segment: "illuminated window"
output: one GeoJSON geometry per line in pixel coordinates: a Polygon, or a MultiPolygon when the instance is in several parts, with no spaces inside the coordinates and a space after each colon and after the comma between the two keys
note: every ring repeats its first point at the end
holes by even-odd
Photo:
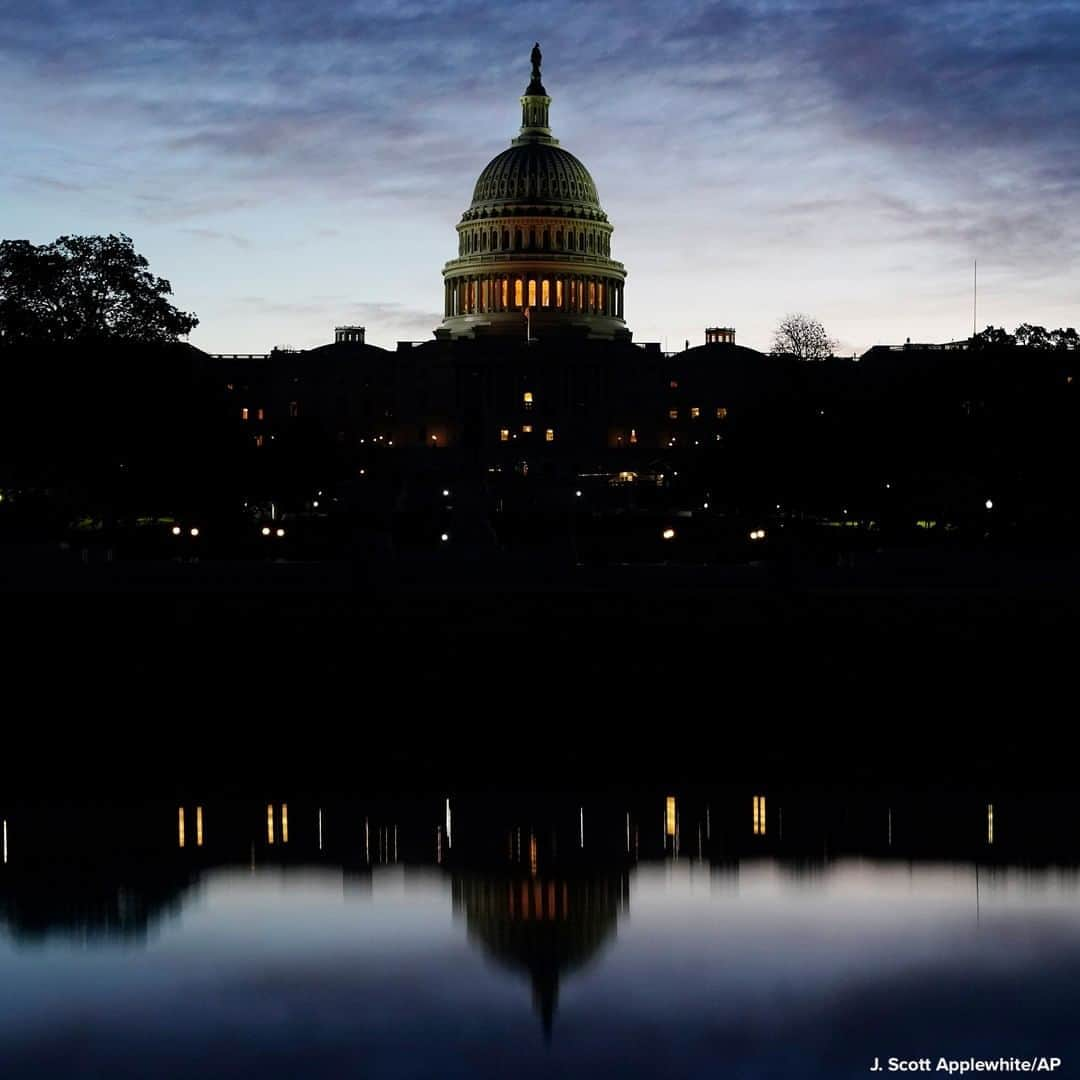
{"type": "Polygon", "coordinates": [[[700,407],[691,407],[690,412],[691,419],[695,419],[700,417],[700,407]]]}
{"type": "Polygon", "coordinates": [[[241,407],[241,421],[249,421],[249,411],[248,407],[241,407]]]}
{"type": "Polygon", "coordinates": [[[545,438],[546,442],[555,442],[555,433],[553,428],[547,428],[545,432],[545,438]]]}
{"type": "Polygon", "coordinates": [[[295,401],[289,402],[289,416],[296,419],[299,415],[299,402],[295,401]]]}
{"type": "Polygon", "coordinates": [[[666,800],[665,827],[666,836],[674,838],[676,829],[676,798],[668,796],[666,800]]]}
{"type": "Polygon", "coordinates": [[[530,307],[534,307],[536,304],[536,281],[531,279],[528,281],[528,303],[530,307]]]}
{"type": "Polygon", "coordinates": [[[262,421],[265,419],[265,410],[260,407],[257,411],[257,420],[262,421]]]}
{"type": "Polygon", "coordinates": [[[762,836],[766,835],[766,801],[765,796],[753,796],[753,835],[762,836]]]}
{"type": "MultiPolygon", "coordinates": [[[[227,383],[226,386],[226,390],[229,391],[233,391],[234,389],[234,384],[232,383],[227,383]]],[[[1071,382],[1071,377],[1070,380],[1071,382]]]]}
{"type": "Polygon", "coordinates": [[[531,409],[534,403],[534,397],[532,391],[525,391],[523,395],[523,405],[526,410],[531,409]]]}
{"type": "Polygon", "coordinates": [[[577,281],[572,279],[570,283],[570,307],[572,311],[576,305],[577,289],[577,281]]]}
{"type": "Polygon", "coordinates": [[[669,384],[670,389],[678,389],[679,385],[678,380],[671,380],[669,384]]]}
{"type": "Polygon", "coordinates": [[[522,426],[522,432],[525,434],[531,434],[533,430],[533,426],[530,424],[526,424],[522,426]]]}
{"type": "Polygon", "coordinates": [[[597,285],[597,305],[602,309],[604,305],[604,286],[602,282],[597,285]]]}
{"type": "Polygon", "coordinates": [[[519,308],[523,306],[523,282],[520,278],[515,280],[514,302],[514,306],[519,308]]]}
{"type": "Polygon", "coordinates": [[[555,301],[556,307],[561,309],[563,305],[563,283],[561,279],[556,281],[556,299],[555,301]]]}
{"type": "Polygon", "coordinates": [[[637,434],[636,429],[631,429],[630,436],[630,443],[635,445],[638,441],[638,437],[637,434]]]}
{"type": "Polygon", "coordinates": [[[261,448],[264,444],[264,435],[260,433],[255,436],[255,446],[261,448]]]}
{"type": "Polygon", "coordinates": [[[500,431],[500,442],[508,442],[510,439],[510,433],[509,429],[502,428],[500,431]]]}
{"type": "Polygon", "coordinates": [[[545,279],[542,281],[541,296],[541,306],[546,307],[550,307],[550,284],[549,280],[545,279]]]}
{"type": "Polygon", "coordinates": [[[668,414],[669,418],[673,420],[677,420],[679,413],[677,408],[673,408],[668,410],[668,414]]]}
{"type": "Polygon", "coordinates": [[[504,309],[509,306],[508,292],[509,284],[508,278],[502,279],[501,300],[501,305],[504,309]]]}
{"type": "Polygon", "coordinates": [[[726,418],[728,414],[728,409],[725,407],[717,407],[716,412],[716,418],[722,420],[726,418]]]}
{"type": "Polygon", "coordinates": [[[588,303],[590,310],[596,307],[596,292],[595,283],[589,281],[588,290],[588,303]]]}

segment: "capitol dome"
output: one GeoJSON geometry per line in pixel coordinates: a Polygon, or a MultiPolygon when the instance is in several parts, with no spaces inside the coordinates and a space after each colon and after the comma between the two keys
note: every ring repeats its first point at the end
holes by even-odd
{"type": "Polygon", "coordinates": [[[624,265],[610,258],[612,227],[600,203],[595,182],[584,165],[558,143],[549,126],[550,99],[540,79],[540,51],[537,45],[532,51],[532,78],[521,99],[522,125],[518,136],[482,170],[474,188],[473,196],[458,225],[458,257],[444,265],[444,321],[435,336],[452,337],[503,334],[542,338],[561,332],[608,339],[630,337],[623,318],[624,265]]]}

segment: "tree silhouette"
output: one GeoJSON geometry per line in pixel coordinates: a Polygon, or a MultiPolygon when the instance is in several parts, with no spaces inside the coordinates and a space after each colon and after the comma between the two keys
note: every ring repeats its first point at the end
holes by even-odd
{"type": "Polygon", "coordinates": [[[774,339],[771,351],[773,355],[789,356],[808,361],[828,359],[833,353],[835,342],[829,337],[820,321],[801,313],[793,313],[785,316],[774,331],[774,339]]]}
{"type": "Polygon", "coordinates": [[[171,283],[150,273],[147,260],[136,252],[131,239],[122,234],[105,236],[62,236],[50,244],[36,246],[25,240],[0,240],[0,344],[125,341],[130,342],[168,342],[187,335],[199,323],[195,315],[177,310],[166,298],[171,295],[171,283]]]}

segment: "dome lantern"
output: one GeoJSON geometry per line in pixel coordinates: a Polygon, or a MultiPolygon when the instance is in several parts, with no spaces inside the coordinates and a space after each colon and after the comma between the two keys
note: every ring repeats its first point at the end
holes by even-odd
{"type": "Polygon", "coordinates": [[[550,98],[541,80],[541,54],[538,42],[531,52],[532,74],[521,101],[522,121],[518,136],[482,170],[474,188],[473,199],[458,223],[458,257],[444,265],[444,321],[435,333],[438,338],[499,334],[527,336],[527,324],[536,338],[564,332],[599,338],[630,338],[623,317],[624,266],[610,257],[612,227],[600,203],[594,181],[582,162],[560,146],[549,125],[550,98]]]}
{"type": "Polygon", "coordinates": [[[541,142],[557,146],[558,140],[552,136],[549,124],[549,112],[551,100],[542,84],[540,70],[542,56],[539,43],[535,43],[531,54],[532,72],[531,80],[520,100],[522,108],[522,120],[521,129],[517,138],[513,140],[513,146],[528,142],[541,142]]]}

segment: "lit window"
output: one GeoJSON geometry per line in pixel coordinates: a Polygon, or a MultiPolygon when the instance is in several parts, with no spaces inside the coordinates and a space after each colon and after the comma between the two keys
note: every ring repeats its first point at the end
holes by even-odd
{"type": "Polygon", "coordinates": [[[678,389],[679,385],[678,380],[671,380],[669,384],[671,390],[678,389]]]}
{"type": "Polygon", "coordinates": [[[289,416],[296,419],[299,415],[299,402],[295,401],[289,402],[289,416]]]}
{"type": "Polygon", "coordinates": [[[500,431],[500,442],[508,442],[510,438],[510,433],[509,429],[502,428],[500,431]]]}
{"type": "Polygon", "coordinates": [[[248,407],[241,407],[241,421],[249,421],[249,411],[248,407]]]}
{"type": "Polygon", "coordinates": [[[589,281],[588,290],[588,303],[590,310],[596,307],[596,290],[595,283],[589,281]]]}
{"type": "Polygon", "coordinates": [[[602,309],[604,305],[604,287],[602,282],[597,285],[597,304],[602,309]]]}
{"type": "Polygon", "coordinates": [[[700,417],[700,407],[691,407],[690,412],[691,419],[695,419],[700,417]]]}
{"type": "Polygon", "coordinates": [[[553,428],[547,428],[545,432],[545,438],[546,442],[555,442],[555,433],[553,428]]]}
{"type": "Polygon", "coordinates": [[[255,443],[256,447],[262,447],[264,444],[264,435],[258,433],[255,437],[255,443]]]}
{"type": "Polygon", "coordinates": [[[265,419],[265,410],[260,407],[257,411],[257,420],[262,421],[265,419]]]}
{"type": "Polygon", "coordinates": [[[726,418],[728,414],[728,409],[725,407],[717,407],[716,412],[716,418],[722,420],[726,418]]]}
{"type": "Polygon", "coordinates": [[[533,430],[533,426],[530,424],[526,424],[522,426],[522,432],[525,434],[531,434],[533,430]]]}
{"type": "Polygon", "coordinates": [[[674,420],[678,419],[679,412],[677,408],[672,408],[668,410],[668,415],[670,419],[674,420]]]}
{"type": "Polygon", "coordinates": [[[541,295],[541,306],[546,307],[550,307],[550,282],[546,279],[542,280],[541,295]]]}
{"type": "Polygon", "coordinates": [[[515,280],[514,303],[516,307],[523,307],[523,282],[520,278],[515,280]]]}
{"type": "Polygon", "coordinates": [[[226,386],[226,390],[229,391],[233,391],[234,389],[234,384],[232,383],[227,383],[226,386]]]}
{"type": "Polygon", "coordinates": [[[631,429],[630,436],[630,443],[635,445],[638,441],[638,437],[637,434],[636,429],[631,429]]]}
{"type": "Polygon", "coordinates": [[[528,303],[530,307],[536,306],[536,281],[531,279],[528,281],[528,303]]]}
{"type": "Polygon", "coordinates": [[[556,307],[561,309],[563,304],[563,283],[561,279],[556,281],[556,299],[555,301],[556,307]]]}
{"type": "Polygon", "coordinates": [[[504,309],[509,306],[508,292],[509,284],[508,279],[504,278],[501,283],[502,287],[501,292],[501,305],[504,309]]]}
{"type": "Polygon", "coordinates": [[[530,390],[523,393],[523,407],[527,410],[532,408],[534,401],[533,393],[530,390]]]}

